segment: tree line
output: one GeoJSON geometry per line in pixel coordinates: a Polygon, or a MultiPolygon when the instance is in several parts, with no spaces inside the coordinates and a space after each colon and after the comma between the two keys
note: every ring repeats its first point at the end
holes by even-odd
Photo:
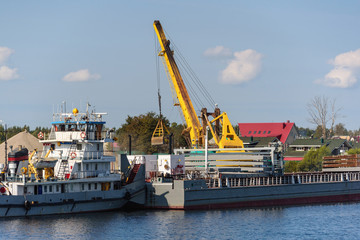
{"type": "Polygon", "coordinates": [[[14,126],[8,127],[7,129],[2,125],[0,125],[0,144],[4,142],[6,138],[9,139],[19,133],[25,131],[25,130],[31,134],[36,137],[40,133],[38,132],[46,133],[46,134],[50,133],[50,128],[41,127],[37,127],[33,130],[30,130],[30,127],[26,125],[22,126],[24,127],[14,126]]]}

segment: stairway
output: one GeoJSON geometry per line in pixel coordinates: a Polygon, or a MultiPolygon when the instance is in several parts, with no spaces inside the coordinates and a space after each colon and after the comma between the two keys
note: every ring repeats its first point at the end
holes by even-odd
{"type": "Polygon", "coordinates": [[[69,161],[72,152],[76,152],[76,142],[74,139],[72,142],[66,159],[62,159],[59,161],[61,161],[58,172],[57,177],[60,179],[65,179],[69,177],[65,175],[69,175],[69,161]]]}
{"type": "Polygon", "coordinates": [[[134,165],[131,171],[126,183],[128,184],[132,183],[137,173],[138,172],[141,165],[142,164],[134,164],[134,165]]]}

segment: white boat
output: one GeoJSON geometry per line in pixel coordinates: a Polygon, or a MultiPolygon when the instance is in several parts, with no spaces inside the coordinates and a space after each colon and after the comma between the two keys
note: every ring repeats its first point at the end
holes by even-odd
{"type": "Polygon", "coordinates": [[[14,157],[9,159],[8,169],[3,176],[3,180],[0,184],[0,217],[25,216],[103,211],[121,209],[136,194],[143,191],[145,186],[144,179],[144,165],[139,164],[129,165],[124,172],[113,170],[116,160],[114,156],[104,154],[104,143],[113,142],[110,131],[105,130],[103,118],[104,113],[89,112],[87,108],[86,113],[80,113],[75,108],[72,113],[60,113],[54,114],[51,131],[48,136],[39,135],[40,141],[43,145],[43,151],[35,150],[25,156],[29,160],[24,160],[24,156],[16,157],[16,151],[24,153],[23,149],[14,150],[14,157]]]}

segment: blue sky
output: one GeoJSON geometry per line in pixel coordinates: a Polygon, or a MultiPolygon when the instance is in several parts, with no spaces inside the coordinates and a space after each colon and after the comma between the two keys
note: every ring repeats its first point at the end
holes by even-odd
{"type": "MultiPolygon", "coordinates": [[[[358,106],[360,62],[360,1],[181,1],[149,0],[145,1],[0,1],[0,85],[1,91],[0,118],[10,126],[50,126],[53,110],[65,100],[68,108],[77,107],[83,110],[88,100],[100,112],[108,112],[106,119],[109,127],[120,127],[128,115],[132,116],[152,111],[158,112],[156,66],[155,61],[153,20],[160,20],[164,28],[222,110],[227,112],[232,123],[243,122],[280,122],[291,120],[299,126],[314,127],[308,121],[306,105],[315,95],[335,98],[343,116],[337,121],[344,123],[348,129],[358,129],[360,125],[358,106]]],[[[182,122],[179,111],[173,107],[170,88],[161,65],[161,89],[163,114],[172,121],[182,122]]]]}

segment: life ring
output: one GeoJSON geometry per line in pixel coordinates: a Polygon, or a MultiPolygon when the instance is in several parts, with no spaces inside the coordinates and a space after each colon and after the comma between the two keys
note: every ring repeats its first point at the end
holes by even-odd
{"type": "Polygon", "coordinates": [[[39,132],[38,134],[38,138],[41,139],[43,139],[44,136],[42,132],[39,132]]]}
{"type": "Polygon", "coordinates": [[[26,210],[30,210],[31,208],[31,203],[27,200],[25,200],[24,205],[24,206],[26,210]]]}
{"type": "Polygon", "coordinates": [[[85,140],[86,134],[85,132],[81,132],[80,136],[83,140],[84,138],[85,140]]]}
{"type": "Polygon", "coordinates": [[[73,158],[71,159],[76,158],[77,154],[76,156],[76,152],[72,152],[70,155],[70,157],[73,158]]]}
{"type": "Polygon", "coordinates": [[[21,173],[24,174],[28,173],[27,172],[27,168],[26,167],[22,167],[21,169],[21,173]]]}

